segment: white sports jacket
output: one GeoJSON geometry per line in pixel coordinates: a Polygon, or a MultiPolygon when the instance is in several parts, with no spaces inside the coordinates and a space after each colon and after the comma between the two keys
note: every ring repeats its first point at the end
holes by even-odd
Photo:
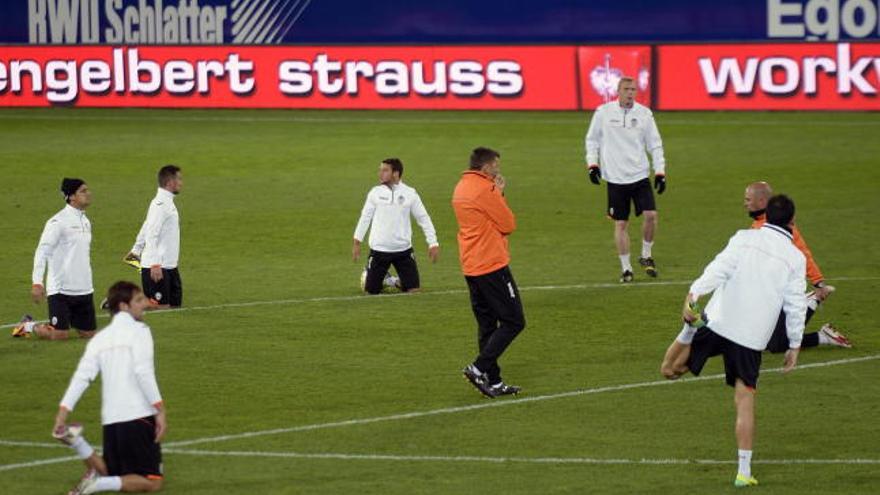
{"type": "Polygon", "coordinates": [[[119,312],[113,318],[110,324],[90,340],[72,378],[60,405],[72,411],[81,396],[100,372],[102,377],[102,425],[129,421],[154,415],[159,411],[153,405],[162,401],[154,371],[154,347],[150,328],[142,322],[136,321],[129,313],[119,312]]]}
{"type": "Polygon", "coordinates": [[[84,295],[94,293],[90,263],[91,223],[83,211],[73,207],[68,204],[46,223],[35,252],[32,276],[32,283],[42,285],[47,265],[48,269],[46,288],[47,295],[61,294],[70,295],[84,295]]]}
{"type": "Polygon", "coordinates": [[[369,245],[371,249],[383,252],[402,252],[412,247],[412,231],[410,214],[423,230],[429,247],[438,246],[436,232],[428,213],[415,189],[401,182],[391,186],[381,184],[372,188],[368,194],[354,233],[354,239],[362,241],[372,222],[372,227],[370,231],[369,245]]]}
{"type": "Polygon", "coordinates": [[[623,108],[616,100],[600,105],[594,113],[585,139],[587,165],[599,164],[602,178],[611,183],[618,184],[630,184],[649,177],[649,164],[645,150],[651,154],[655,174],[665,175],[665,162],[662,141],[651,110],[635,101],[630,109],[623,108]]]}
{"type": "Polygon", "coordinates": [[[690,286],[690,293],[699,296],[715,291],[705,310],[709,326],[715,333],[750,349],[761,351],[765,349],[774,329],[781,309],[786,313],[786,328],[791,348],[800,348],[805,323],[806,309],[805,256],[793,245],[791,233],[775,225],[766,224],[759,229],[739,230],[730,240],[728,244],[705,269],[703,274],[690,286]]]}
{"type": "Polygon", "coordinates": [[[145,268],[158,265],[165,269],[172,269],[178,267],[180,244],[179,213],[174,203],[174,194],[160,187],[155,198],[151,201],[146,218],[137,236],[136,242],[130,251],[141,256],[141,265],[145,268]]]}

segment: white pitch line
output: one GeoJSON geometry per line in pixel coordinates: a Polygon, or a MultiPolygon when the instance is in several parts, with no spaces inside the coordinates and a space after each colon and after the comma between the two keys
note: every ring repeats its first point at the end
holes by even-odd
{"type": "MultiPolygon", "coordinates": [[[[86,121],[187,122],[263,122],[320,124],[324,123],[335,124],[339,123],[364,124],[399,124],[474,125],[495,124],[518,125],[553,125],[586,126],[586,114],[579,114],[570,120],[562,119],[514,119],[430,118],[402,118],[398,115],[386,118],[376,117],[351,117],[347,116],[335,117],[284,116],[276,117],[264,115],[260,116],[223,115],[218,116],[142,115],[131,116],[121,115],[86,115],[66,112],[53,115],[0,114],[0,120],[86,121]]],[[[731,118],[723,120],[682,120],[662,119],[661,126],[691,125],[748,126],[791,126],[870,127],[880,125],[880,122],[867,120],[863,121],[835,120],[826,121],[806,120],[752,120],[731,118]]]]}
{"type": "MultiPolygon", "coordinates": [[[[658,459],[593,458],[571,457],[513,457],[467,456],[408,455],[378,454],[314,453],[288,452],[242,451],[224,451],[177,449],[163,449],[163,453],[209,457],[245,457],[348,460],[420,462],[457,462],[559,464],[626,465],[678,465],[737,464],[736,460],[662,458],[658,459]]],[[[880,459],[871,459],[856,458],[846,459],[753,459],[752,464],[796,465],[801,464],[841,464],[864,465],[880,464],[880,459]]]]}
{"type": "Polygon", "coordinates": [[[0,471],[8,471],[21,468],[25,468],[65,462],[80,459],[76,456],[67,456],[65,457],[61,457],[20,463],[0,465],[0,471]]]}
{"type": "Polygon", "coordinates": [[[0,445],[6,446],[19,447],[25,447],[48,448],[67,448],[67,446],[56,442],[57,443],[40,442],[22,441],[4,440],[0,439],[0,445]]]}
{"type": "MultiPolygon", "coordinates": [[[[676,381],[662,380],[601,387],[538,396],[496,401],[487,401],[467,406],[451,407],[425,411],[419,411],[392,415],[332,422],[256,431],[173,442],[163,443],[164,448],[174,451],[177,447],[242,439],[273,435],[376,423],[471,411],[496,407],[502,407],[563,398],[634,389],[718,379],[724,377],[723,373],[681,379],[676,381]]],[[[807,369],[833,366],[880,359],[880,354],[867,356],[814,363],[799,366],[798,369],[807,369]]],[[[0,471],[34,466],[73,459],[77,457],[65,457],[28,463],[0,466],[0,471]]],[[[761,370],[765,373],[782,372],[782,367],[761,370]]]]}
{"type": "MultiPolygon", "coordinates": [[[[166,443],[166,446],[171,448],[198,444],[211,443],[264,436],[368,424],[471,411],[496,407],[519,405],[535,402],[618,391],[718,379],[724,377],[724,374],[716,374],[681,379],[676,381],[662,380],[600,387],[529,397],[525,397],[508,400],[492,400],[466,406],[450,407],[424,411],[419,411],[367,418],[356,419],[248,432],[166,443]]],[[[875,355],[800,365],[798,369],[818,368],[880,359],[880,354],[875,355]]],[[[781,367],[762,370],[763,373],[775,373],[783,371],[781,367]]]]}
{"type": "MultiPolygon", "coordinates": [[[[404,297],[419,297],[443,295],[465,294],[469,291],[463,289],[446,289],[448,290],[425,291],[418,294],[399,293],[393,294],[341,296],[330,296],[307,298],[298,298],[256,301],[176,308],[152,311],[148,314],[158,314],[238,308],[271,305],[279,305],[300,304],[322,302],[334,302],[380,300],[387,298],[404,297]]],[[[630,289],[642,287],[682,286],[689,285],[693,281],[655,281],[653,282],[639,282],[631,284],[609,283],[605,282],[599,283],[556,285],[546,285],[519,287],[519,291],[573,290],[586,289],[604,289],[609,288],[630,289]]],[[[826,279],[828,281],[838,282],[843,281],[873,281],[880,280],[880,277],[839,277],[826,279]]],[[[0,329],[12,328],[19,323],[1,324],[0,329]]],[[[107,314],[99,314],[97,318],[108,318],[107,314]]]]}

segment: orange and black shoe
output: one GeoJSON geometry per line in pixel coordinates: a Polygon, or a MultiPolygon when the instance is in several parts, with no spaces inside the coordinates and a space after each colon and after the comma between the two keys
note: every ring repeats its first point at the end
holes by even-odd
{"type": "Polygon", "coordinates": [[[22,318],[20,322],[13,328],[11,333],[12,337],[17,338],[23,338],[30,337],[33,331],[34,323],[33,318],[29,315],[25,314],[22,318]]]}
{"type": "Polygon", "coordinates": [[[641,257],[639,259],[639,263],[644,269],[646,273],[649,277],[656,278],[658,274],[656,268],[655,263],[652,257],[646,257],[648,258],[641,257]]]}

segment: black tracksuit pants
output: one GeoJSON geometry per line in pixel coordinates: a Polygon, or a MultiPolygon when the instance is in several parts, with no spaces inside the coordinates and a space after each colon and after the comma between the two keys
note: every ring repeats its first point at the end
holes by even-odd
{"type": "Polygon", "coordinates": [[[479,354],[474,364],[480,371],[487,374],[491,385],[502,381],[498,360],[510,344],[525,327],[525,318],[518,289],[509,268],[507,266],[493,272],[477,276],[465,276],[468,285],[472,307],[478,326],[478,342],[479,354]]]}

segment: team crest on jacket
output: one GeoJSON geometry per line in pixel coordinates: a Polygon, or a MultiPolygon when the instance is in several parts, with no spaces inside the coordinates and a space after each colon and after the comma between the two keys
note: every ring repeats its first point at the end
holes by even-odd
{"type": "Polygon", "coordinates": [[[402,195],[400,196],[398,196],[397,202],[402,205],[404,203],[405,199],[402,195]]]}
{"type": "Polygon", "coordinates": [[[639,122],[637,118],[632,118],[631,121],[631,127],[637,127],[637,126],[639,122]]]}

